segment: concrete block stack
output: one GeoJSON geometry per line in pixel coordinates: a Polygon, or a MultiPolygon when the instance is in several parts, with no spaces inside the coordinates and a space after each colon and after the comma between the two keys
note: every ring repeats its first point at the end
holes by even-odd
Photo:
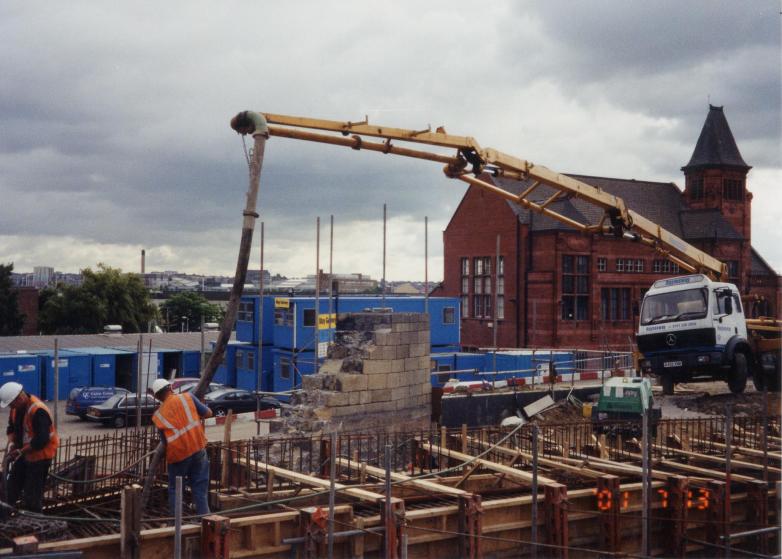
{"type": "Polygon", "coordinates": [[[319,374],[304,376],[303,390],[297,397],[288,424],[289,430],[302,431],[335,430],[354,430],[380,428],[392,430],[412,429],[428,426],[431,412],[430,356],[430,333],[428,316],[416,313],[348,313],[338,317],[336,340],[329,352],[329,358],[321,365],[319,374]]]}

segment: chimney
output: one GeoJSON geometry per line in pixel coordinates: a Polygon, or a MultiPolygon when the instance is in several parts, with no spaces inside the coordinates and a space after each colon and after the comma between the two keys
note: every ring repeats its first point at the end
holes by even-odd
{"type": "Polygon", "coordinates": [[[144,275],[145,273],[145,249],[142,249],[141,252],[141,274],[144,275]]]}

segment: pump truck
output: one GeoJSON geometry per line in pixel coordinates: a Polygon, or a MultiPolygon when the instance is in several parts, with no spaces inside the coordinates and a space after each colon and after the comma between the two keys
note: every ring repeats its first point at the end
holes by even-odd
{"type": "Polygon", "coordinates": [[[746,320],[736,286],[718,281],[728,277],[727,265],[693,246],[627,206],[623,199],[573,178],[491,148],[484,148],[472,137],[447,134],[443,128],[412,130],[370,124],[368,117],[355,123],[246,111],[236,115],[231,122],[232,128],[242,135],[262,131],[272,136],[323,143],[426,160],[442,164],[445,176],[459,180],[590,234],[606,234],[644,244],[693,275],[656,281],[644,297],[637,340],[642,357],[641,370],[659,377],[666,393],[672,393],[675,382],[702,378],[725,379],[733,393],[742,392],[750,374],[757,388],[780,389],[780,342],[782,338],[782,322],[771,319],[746,320]],[[550,206],[554,201],[577,197],[603,210],[603,216],[597,224],[583,223],[554,211],[550,206]],[[530,182],[530,186],[517,195],[483,180],[482,173],[530,182]],[[542,202],[532,201],[531,196],[543,184],[555,192],[542,202]],[[456,151],[449,154],[416,149],[407,144],[420,144],[456,151]]]}

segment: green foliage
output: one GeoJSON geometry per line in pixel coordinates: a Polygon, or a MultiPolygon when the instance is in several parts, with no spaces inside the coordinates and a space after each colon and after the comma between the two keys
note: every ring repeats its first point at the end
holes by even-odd
{"type": "Polygon", "coordinates": [[[160,306],[160,314],[168,332],[181,330],[183,325],[187,331],[199,329],[202,318],[204,322],[214,322],[222,320],[223,312],[219,306],[209,303],[207,299],[195,292],[181,292],[172,296],[160,306]]]}
{"type": "Polygon", "coordinates": [[[25,317],[19,312],[17,296],[17,292],[12,288],[11,273],[13,270],[13,263],[5,265],[0,264],[0,336],[11,336],[20,334],[24,323],[25,317]]]}
{"type": "Polygon", "coordinates": [[[63,334],[100,333],[106,324],[120,324],[126,333],[133,333],[147,330],[148,322],[157,317],[157,312],[141,279],[135,274],[123,273],[118,269],[99,264],[97,270],[87,269],[82,272],[83,283],[80,287],[61,285],[43,291],[40,298],[39,329],[45,334],[63,334]]]}

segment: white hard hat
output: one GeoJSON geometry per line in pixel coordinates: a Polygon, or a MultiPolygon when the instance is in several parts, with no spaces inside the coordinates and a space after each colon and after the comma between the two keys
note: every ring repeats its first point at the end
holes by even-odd
{"type": "Polygon", "coordinates": [[[167,380],[162,378],[158,378],[153,382],[151,387],[153,394],[157,395],[161,390],[170,386],[170,382],[167,380]]]}
{"type": "Polygon", "coordinates": [[[23,389],[22,385],[16,382],[8,382],[0,387],[0,407],[5,408],[19,396],[23,389]]]}

